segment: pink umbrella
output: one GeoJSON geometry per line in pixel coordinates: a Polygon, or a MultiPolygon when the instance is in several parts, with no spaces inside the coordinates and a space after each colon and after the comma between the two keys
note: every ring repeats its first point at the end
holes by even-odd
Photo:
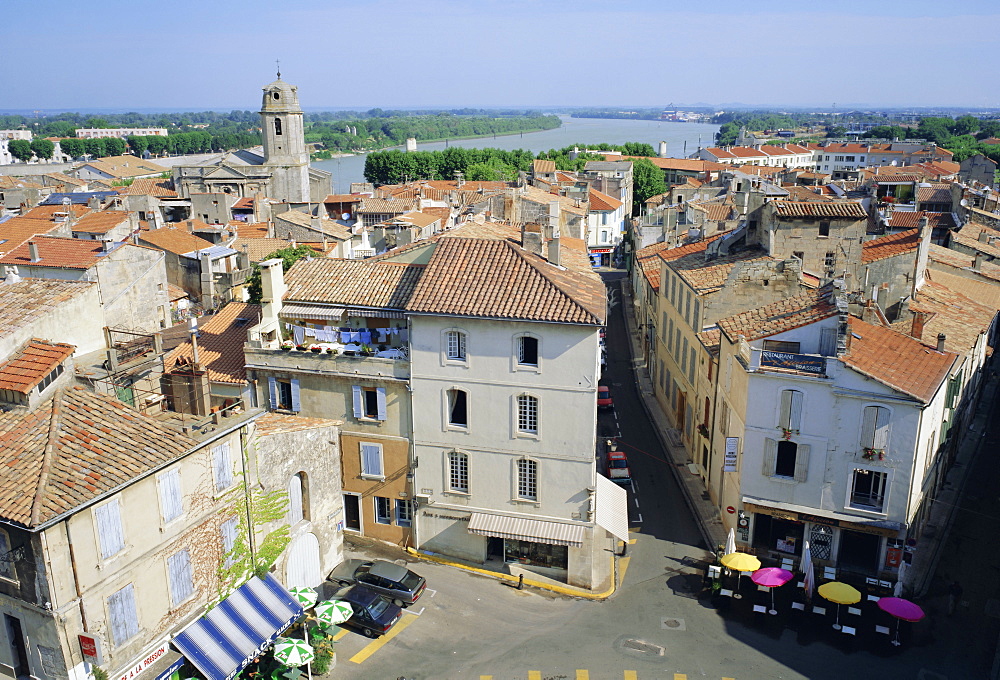
{"type": "Polygon", "coordinates": [[[777,614],[774,604],[774,588],[781,586],[793,579],[794,575],[791,571],[775,567],[767,567],[756,570],[751,576],[751,580],[757,584],[771,589],[771,593],[772,605],[769,613],[773,615],[777,614]]]}
{"type": "Polygon", "coordinates": [[[894,597],[883,597],[877,603],[879,608],[897,618],[897,630],[892,644],[896,646],[900,644],[898,638],[900,624],[899,621],[917,622],[924,618],[925,614],[921,607],[910,601],[905,599],[894,597]]]}

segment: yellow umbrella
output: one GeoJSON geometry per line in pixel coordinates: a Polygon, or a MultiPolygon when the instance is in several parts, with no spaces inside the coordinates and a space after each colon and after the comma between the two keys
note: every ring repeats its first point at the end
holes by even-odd
{"type": "MultiPolygon", "coordinates": [[[[724,555],[721,559],[722,564],[728,568],[738,572],[751,572],[755,571],[761,567],[760,561],[754,556],[740,552],[734,552],[724,555]]],[[[738,598],[742,597],[738,592],[733,596],[738,598]]],[[[737,586],[739,586],[740,580],[739,576],[737,586]]]]}
{"type": "Polygon", "coordinates": [[[861,594],[858,590],[847,584],[840,582],[832,581],[819,586],[818,593],[825,599],[838,604],[837,614],[837,618],[833,627],[838,630],[840,629],[839,619],[840,605],[845,604],[853,604],[859,602],[861,598],[861,594]]]}

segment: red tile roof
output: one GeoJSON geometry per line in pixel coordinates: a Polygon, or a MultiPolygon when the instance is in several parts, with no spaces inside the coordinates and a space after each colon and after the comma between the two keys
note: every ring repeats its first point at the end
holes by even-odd
{"type": "Polygon", "coordinates": [[[61,363],[75,351],[75,346],[62,343],[51,343],[34,337],[15,357],[0,365],[0,389],[10,390],[22,394],[27,394],[61,363]]]}
{"type": "Polygon", "coordinates": [[[6,283],[1,287],[3,303],[0,307],[0,338],[31,324],[70,300],[96,286],[95,282],[26,278],[16,283],[6,283]]]}
{"type": "Polygon", "coordinates": [[[832,290],[829,285],[795,295],[752,310],[733,315],[718,322],[719,329],[733,342],[741,335],[748,341],[768,337],[814,323],[837,314],[837,308],[832,296],[832,290]]]}
{"type": "Polygon", "coordinates": [[[858,372],[902,393],[910,396],[924,403],[929,402],[947,378],[957,355],[949,351],[941,352],[910,337],[886,327],[873,325],[855,318],[849,318],[848,352],[840,358],[843,363],[858,372]]]}
{"type": "Polygon", "coordinates": [[[555,162],[551,160],[537,159],[533,161],[532,170],[536,173],[554,173],[556,170],[555,162]]]}
{"type": "Polygon", "coordinates": [[[897,255],[916,251],[920,242],[919,229],[912,229],[867,241],[862,246],[862,262],[867,263],[876,261],[897,255]]]}
{"type": "MultiPolygon", "coordinates": [[[[997,308],[978,300],[974,300],[933,280],[933,272],[930,280],[925,282],[910,305],[910,310],[924,313],[928,315],[923,327],[922,339],[928,342],[936,341],[937,335],[942,334],[946,335],[945,348],[964,355],[972,350],[981,333],[988,332],[997,313],[997,308]]],[[[907,322],[903,332],[910,332],[911,325],[907,322]]]]}
{"type": "Polygon", "coordinates": [[[123,223],[128,221],[129,217],[129,213],[125,211],[115,210],[106,210],[108,211],[90,212],[74,222],[71,229],[75,232],[97,234],[105,234],[123,223]]]}
{"type": "MultiPolygon", "coordinates": [[[[249,328],[257,324],[260,319],[260,306],[246,303],[230,303],[212,317],[202,317],[197,340],[198,345],[199,361],[206,370],[210,381],[215,382],[240,384],[246,382],[244,346],[249,328]]],[[[164,358],[164,365],[168,372],[178,367],[178,360],[183,359],[186,363],[193,359],[193,345],[188,341],[178,346],[164,358]]]]}
{"type": "Polygon", "coordinates": [[[155,178],[140,178],[133,181],[130,186],[119,188],[118,193],[122,195],[147,195],[159,198],[177,198],[177,193],[173,188],[173,183],[171,179],[155,178]]]}
{"type": "Polygon", "coordinates": [[[100,241],[53,237],[49,236],[36,236],[0,257],[0,264],[71,269],[88,269],[93,266],[106,254],[100,241]],[[31,261],[29,243],[37,244],[40,259],[36,262],[31,261]]]}
{"type": "Polygon", "coordinates": [[[287,292],[283,299],[290,301],[314,302],[365,307],[379,307],[403,310],[423,270],[423,265],[411,265],[384,261],[350,260],[326,258],[315,258],[311,260],[299,260],[286,274],[287,292]]]}
{"type": "Polygon", "coordinates": [[[868,215],[860,203],[851,201],[809,202],[775,201],[772,203],[778,216],[785,217],[821,217],[867,219],[868,215]]]}
{"type": "Polygon", "coordinates": [[[922,211],[907,211],[893,210],[890,216],[889,226],[893,228],[899,228],[910,229],[919,227],[920,218],[924,216],[922,211]]]}
{"type": "Polygon", "coordinates": [[[214,246],[212,242],[180,229],[168,227],[143,232],[139,237],[141,241],[164,251],[180,255],[214,246]]]}
{"type": "Polygon", "coordinates": [[[268,412],[256,420],[256,434],[262,437],[276,434],[341,425],[342,421],[328,419],[268,412]]]}
{"type": "Polygon", "coordinates": [[[349,203],[360,202],[364,197],[364,196],[352,194],[330,194],[332,195],[327,195],[323,202],[326,203],[349,203]]]}
{"type": "Polygon", "coordinates": [[[668,265],[698,294],[708,294],[719,291],[725,284],[734,267],[739,264],[757,261],[772,261],[776,259],[757,248],[749,248],[729,255],[719,257],[706,262],[702,252],[696,252],[672,261],[668,265]]]}
{"type": "Polygon", "coordinates": [[[239,237],[246,238],[267,238],[269,231],[269,224],[266,222],[246,223],[236,220],[228,222],[228,226],[233,227],[239,237]]]}
{"type": "Polygon", "coordinates": [[[589,192],[590,200],[590,210],[595,211],[609,212],[616,210],[622,206],[623,202],[611,196],[597,190],[591,188],[589,192]]]}

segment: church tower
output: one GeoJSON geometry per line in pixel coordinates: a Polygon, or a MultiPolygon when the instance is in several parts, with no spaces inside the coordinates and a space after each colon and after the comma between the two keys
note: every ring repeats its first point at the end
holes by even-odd
{"type": "Polygon", "coordinates": [[[305,148],[303,114],[298,101],[297,88],[281,80],[279,72],[278,79],[263,88],[261,116],[264,158],[264,164],[273,168],[272,177],[271,196],[284,198],[291,202],[308,202],[310,194],[309,188],[309,156],[305,148]]]}

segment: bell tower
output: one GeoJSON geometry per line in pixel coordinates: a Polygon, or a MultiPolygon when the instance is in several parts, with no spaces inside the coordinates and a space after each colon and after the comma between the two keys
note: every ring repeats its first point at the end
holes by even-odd
{"type": "Polygon", "coordinates": [[[268,193],[273,197],[294,202],[306,202],[310,201],[309,158],[304,139],[304,121],[296,87],[282,80],[279,71],[278,79],[263,88],[261,116],[264,164],[273,168],[271,186],[268,193]]]}

